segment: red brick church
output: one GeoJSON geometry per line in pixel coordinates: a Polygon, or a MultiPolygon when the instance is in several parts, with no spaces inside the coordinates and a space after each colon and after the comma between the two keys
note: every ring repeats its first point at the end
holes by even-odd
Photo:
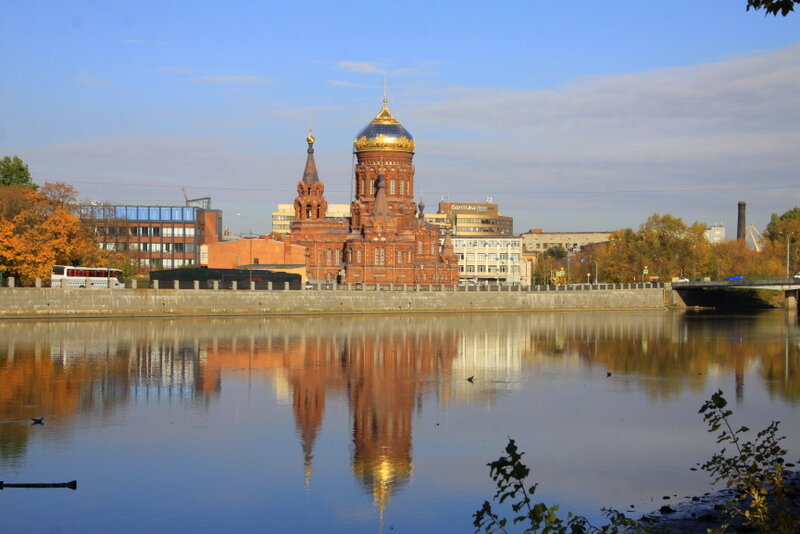
{"type": "Polygon", "coordinates": [[[308,135],[307,159],[302,179],[297,183],[297,196],[294,203],[295,218],[290,227],[290,243],[306,247],[308,280],[324,282],[407,285],[454,285],[458,283],[458,259],[454,252],[449,234],[443,236],[440,228],[425,221],[423,215],[424,203],[414,203],[414,172],[413,159],[415,144],[413,137],[391,114],[384,99],[383,109],[356,137],[354,146],[357,162],[355,173],[355,197],[351,204],[351,218],[330,218],[326,217],[327,203],[324,194],[324,184],[319,178],[314,157],[314,136],[308,135]]]}

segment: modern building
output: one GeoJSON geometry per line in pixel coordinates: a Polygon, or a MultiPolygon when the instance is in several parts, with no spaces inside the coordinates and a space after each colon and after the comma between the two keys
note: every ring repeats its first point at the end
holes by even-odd
{"type": "Polygon", "coordinates": [[[713,223],[704,233],[706,239],[711,243],[720,243],[726,241],[726,233],[725,226],[720,223],[713,223]]]}
{"type": "Polygon", "coordinates": [[[528,232],[521,235],[523,250],[524,252],[538,255],[552,248],[560,247],[566,250],[568,254],[575,254],[581,252],[584,247],[608,242],[611,232],[545,232],[541,229],[533,229],[528,232]]]}
{"type": "Polygon", "coordinates": [[[506,283],[528,285],[530,281],[528,263],[523,260],[521,241],[520,237],[471,237],[455,236],[453,240],[454,250],[459,259],[459,278],[462,283],[475,283],[480,284],[493,283],[506,283]]]}
{"type": "Polygon", "coordinates": [[[81,207],[81,217],[89,221],[96,234],[100,248],[129,254],[141,272],[159,269],[169,269],[190,265],[199,265],[200,245],[220,241],[222,229],[222,212],[211,208],[211,198],[206,197],[186,201],[184,206],[135,205],[90,203],[81,207]]]}
{"type": "Polygon", "coordinates": [[[389,285],[456,285],[458,281],[458,262],[448,233],[443,238],[440,228],[424,220],[424,203],[414,203],[414,172],[413,159],[415,144],[413,137],[391,114],[385,99],[382,110],[356,137],[354,145],[356,159],[355,174],[355,198],[350,204],[350,219],[329,217],[323,182],[319,178],[314,157],[314,137],[309,134],[306,165],[301,179],[297,184],[297,196],[294,203],[295,218],[290,225],[290,243],[306,247],[308,275],[312,281],[336,281],[340,283],[359,283],[389,285]]]}
{"type": "Polygon", "coordinates": [[[501,215],[498,205],[491,202],[492,198],[487,198],[485,203],[453,202],[439,202],[438,214],[425,215],[426,220],[451,231],[454,236],[464,237],[469,236],[513,236],[513,218],[501,215]]]}
{"type": "MultiPolygon", "coordinates": [[[[295,211],[294,204],[278,204],[277,210],[272,212],[272,233],[279,235],[289,235],[291,222],[295,220],[295,211]]],[[[328,204],[327,209],[327,217],[332,218],[338,218],[349,219],[350,215],[350,204],[328,204]]]]}

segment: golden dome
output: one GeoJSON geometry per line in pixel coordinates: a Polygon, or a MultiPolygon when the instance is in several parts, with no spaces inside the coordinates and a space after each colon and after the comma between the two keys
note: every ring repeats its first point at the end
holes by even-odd
{"type": "Polygon", "coordinates": [[[306,139],[307,143],[312,144],[315,142],[315,139],[310,129],[309,132],[309,133],[306,139]]]}
{"type": "Polygon", "coordinates": [[[388,109],[387,100],[384,98],[382,111],[357,135],[354,144],[355,152],[372,151],[390,151],[413,152],[415,148],[415,142],[411,135],[394,117],[388,109]]]}

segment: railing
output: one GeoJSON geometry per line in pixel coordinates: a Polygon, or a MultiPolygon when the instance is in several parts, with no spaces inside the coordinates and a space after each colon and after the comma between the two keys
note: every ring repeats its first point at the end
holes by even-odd
{"type": "MultiPolygon", "coordinates": [[[[384,284],[367,284],[307,283],[299,287],[291,287],[290,282],[276,283],[268,282],[265,287],[256,288],[255,282],[240,285],[235,281],[197,281],[190,282],[190,288],[185,281],[183,286],[177,281],[162,281],[154,280],[141,287],[136,279],[126,283],[126,289],[187,290],[268,290],[337,291],[369,291],[373,292],[388,291],[439,292],[516,292],[520,293],[533,292],[593,291],[602,290],[624,290],[664,288],[664,283],[655,282],[641,283],[619,283],[550,285],[494,284],[460,285],[384,284]]],[[[18,288],[14,277],[6,277],[3,281],[3,287],[18,288]]],[[[33,287],[40,288],[47,287],[37,277],[33,287]]],[[[67,289],[66,284],[61,284],[51,289],[67,289]]],[[[96,286],[85,290],[98,290],[96,286]]],[[[117,287],[117,291],[125,289],[117,287]]]]}

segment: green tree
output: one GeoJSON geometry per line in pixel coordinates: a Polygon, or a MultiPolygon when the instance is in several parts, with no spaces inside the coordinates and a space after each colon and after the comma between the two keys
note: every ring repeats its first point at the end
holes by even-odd
{"type": "Polygon", "coordinates": [[[544,257],[547,258],[561,259],[566,257],[568,253],[566,249],[562,245],[553,246],[548,248],[543,254],[544,257]]]}
{"type": "Polygon", "coordinates": [[[784,17],[794,10],[795,5],[800,4],[800,0],[748,0],[747,5],[747,10],[753,9],[757,11],[763,8],[766,14],[777,16],[779,12],[784,17]]]}
{"type": "Polygon", "coordinates": [[[15,185],[27,187],[34,189],[39,187],[32,182],[31,176],[28,167],[19,157],[15,156],[12,157],[6,156],[0,161],[0,186],[6,186],[15,185]]]}

